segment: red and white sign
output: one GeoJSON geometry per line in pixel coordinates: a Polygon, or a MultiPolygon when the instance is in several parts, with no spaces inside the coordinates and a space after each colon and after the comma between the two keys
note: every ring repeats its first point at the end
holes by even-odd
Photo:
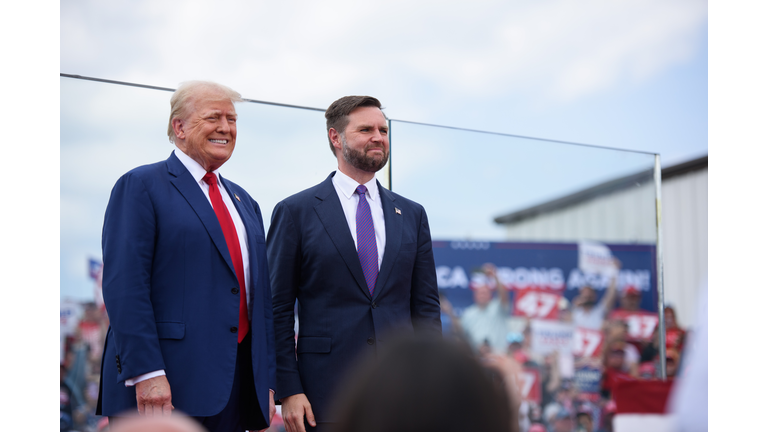
{"type": "MultiPolygon", "coordinates": [[[[665,412],[667,403],[674,381],[645,380],[618,382],[613,392],[617,410],[613,422],[614,430],[626,432],[644,432],[648,431],[669,432],[680,430],[671,414],[665,412]]],[[[706,410],[702,415],[706,415],[706,410]]]]}
{"type": "Polygon", "coordinates": [[[518,384],[520,387],[522,400],[533,401],[539,404],[541,403],[541,387],[540,374],[537,369],[529,368],[524,368],[518,375],[518,384]]]}
{"type": "Polygon", "coordinates": [[[655,313],[641,310],[637,311],[615,310],[609,315],[609,319],[621,319],[628,323],[628,335],[627,340],[633,342],[646,342],[650,341],[654,330],[658,323],[658,317],[655,313]]]}
{"type": "Polygon", "coordinates": [[[603,333],[599,330],[594,330],[585,328],[577,327],[574,332],[574,341],[573,354],[577,357],[599,357],[602,351],[603,339],[603,333]]]}
{"type": "Polygon", "coordinates": [[[559,293],[528,289],[516,290],[514,306],[514,315],[537,319],[541,319],[558,320],[558,310],[557,306],[561,296],[559,293]]]}
{"type": "Polygon", "coordinates": [[[572,324],[563,323],[558,321],[544,320],[537,320],[535,319],[530,321],[530,325],[531,351],[541,355],[546,355],[554,351],[558,351],[561,355],[565,353],[570,354],[573,347],[573,338],[574,328],[572,324]]]}
{"type": "Polygon", "coordinates": [[[578,263],[579,269],[586,273],[594,273],[612,277],[616,276],[617,270],[614,263],[614,259],[609,248],[604,244],[596,242],[588,242],[584,241],[579,243],[578,250],[578,263]]]}

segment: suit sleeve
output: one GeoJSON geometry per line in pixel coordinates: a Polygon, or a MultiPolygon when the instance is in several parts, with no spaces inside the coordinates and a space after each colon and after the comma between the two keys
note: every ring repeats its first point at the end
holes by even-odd
{"type": "Polygon", "coordinates": [[[289,209],[285,202],[277,203],[273,213],[267,240],[267,255],[269,260],[275,335],[275,344],[277,363],[277,384],[275,398],[277,400],[296,394],[304,392],[301,384],[295,350],[294,307],[301,275],[301,263],[300,236],[289,209]]]}
{"type": "Polygon", "coordinates": [[[435,265],[433,254],[431,236],[426,212],[421,207],[416,260],[413,271],[411,293],[411,318],[415,331],[420,333],[438,336],[442,336],[442,328],[440,316],[440,308],[435,265]]]}
{"type": "Polygon", "coordinates": [[[102,285],[104,300],[110,319],[110,327],[118,359],[118,383],[148,372],[165,369],[159,342],[150,295],[151,291],[150,282],[154,257],[156,226],[154,205],[144,184],[137,175],[129,173],[119,179],[112,191],[105,215],[102,237],[102,246],[104,265],[102,285]]]}

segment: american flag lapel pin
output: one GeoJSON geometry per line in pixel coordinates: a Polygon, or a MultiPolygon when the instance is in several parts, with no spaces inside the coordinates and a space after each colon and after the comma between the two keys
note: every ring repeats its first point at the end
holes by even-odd
{"type": "Polygon", "coordinates": [[[238,195],[236,194],[235,193],[235,198],[240,202],[241,201],[238,195]]]}
{"type": "Polygon", "coordinates": [[[395,210],[396,214],[401,215],[401,210],[399,208],[395,207],[395,210]]]}

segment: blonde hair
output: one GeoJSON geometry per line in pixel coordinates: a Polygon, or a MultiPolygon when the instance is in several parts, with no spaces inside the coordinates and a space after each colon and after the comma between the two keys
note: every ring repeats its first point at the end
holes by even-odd
{"type": "Polygon", "coordinates": [[[171,108],[167,131],[170,143],[175,143],[175,133],[173,129],[173,120],[176,118],[184,118],[188,113],[194,102],[194,97],[202,91],[207,90],[220,94],[234,103],[244,101],[239,93],[228,87],[211,81],[195,81],[182,82],[172,96],[170,100],[171,108]]]}

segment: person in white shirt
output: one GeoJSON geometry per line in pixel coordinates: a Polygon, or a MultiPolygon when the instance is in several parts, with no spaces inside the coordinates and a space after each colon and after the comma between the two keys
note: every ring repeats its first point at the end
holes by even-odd
{"type": "Polygon", "coordinates": [[[509,291],[498,279],[495,266],[487,262],[483,267],[483,272],[473,274],[470,286],[473,292],[474,304],[467,308],[461,316],[462,326],[473,348],[479,352],[483,353],[488,350],[496,354],[506,354],[508,346],[507,336],[508,330],[507,322],[510,315],[509,291]]]}
{"type": "Polygon", "coordinates": [[[593,287],[587,285],[581,288],[578,296],[574,297],[573,302],[572,321],[575,326],[595,330],[602,330],[604,320],[614,307],[616,296],[616,290],[618,270],[621,264],[617,259],[613,259],[617,269],[616,274],[612,277],[609,283],[608,289],[599,301],[597,299],[597,294],[593,287]]]}

